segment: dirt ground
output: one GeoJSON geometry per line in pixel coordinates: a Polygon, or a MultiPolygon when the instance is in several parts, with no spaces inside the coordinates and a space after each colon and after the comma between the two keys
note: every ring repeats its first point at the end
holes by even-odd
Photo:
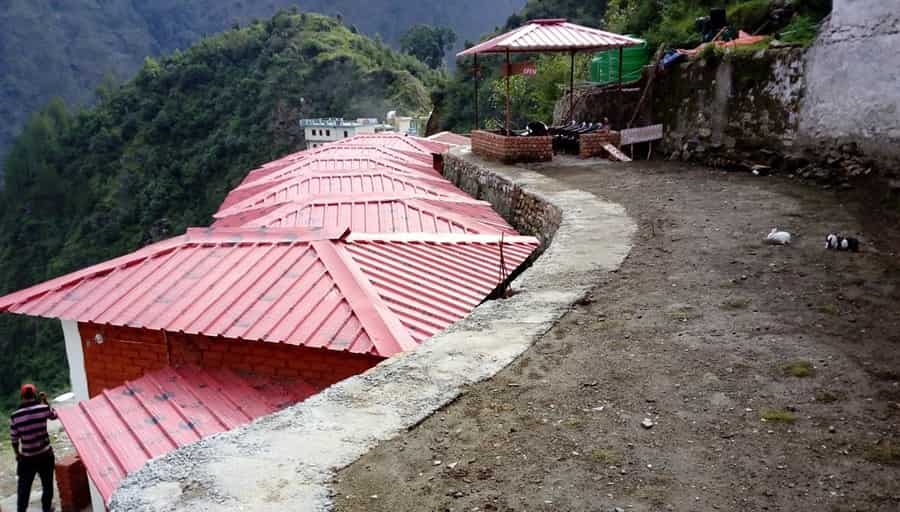
{"type": "Polygon", "coordinates": [[[900,511],[900,260],[896,254],[897,227],[878,216],[859,217],[865,198],[809,187],[784,178],[751,176],[665,163],[542,168],[543,173],[623,205],[641,226],[632,252],[620,270],[603,278],[603,283],[527,353],[493,379],[470,388],[461,398],[396,440],[384,444],[338,475],[335,498],[337,511],[604,511],[711,510],[900,511]],[[864,252],[853,254],[824,251],[824,235],[833,230],[860,235],[864,252]],[[760,240],[775,225],[796,234],[791,246],[767,246],[760,240]]]}

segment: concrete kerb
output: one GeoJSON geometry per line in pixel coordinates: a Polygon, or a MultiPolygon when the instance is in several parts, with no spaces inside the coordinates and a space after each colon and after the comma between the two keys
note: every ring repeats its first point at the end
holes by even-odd
{"type": "Polygon", "coordinates": [[[541,338],[573,305],[598,283],[606,272],[616,269],[627,256],[636,227],[622,206],[605,202],[586,192],[567,190],[563,184],[531,171],[484,162],[463,150],[447,155],[445,166],[490,176],[508,190],[511,186],[560,214],[557,228],[541,257],[512,283],[519,292],[508,299],[483,303],[468,317],[412,352],[387,360],[363,374],[337,384],[305,402],[235,430],[204,440],[152,461],[125,480],[109,505],[112,511],[192,511],[281,510],[326,511],[332,509],[329,483],[337,471],[358,459],[377,444],[402,434],[459,396],[466,386],[492,377],[541,338]]]}

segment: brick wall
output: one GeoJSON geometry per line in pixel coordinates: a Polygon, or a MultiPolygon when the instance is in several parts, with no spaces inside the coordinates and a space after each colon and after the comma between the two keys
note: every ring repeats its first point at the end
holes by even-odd
{"type": "Polygon", "coordinates": [[[620,135],[618,131],[604,131],[579,135],[579,158],[589,158],[599,156],[605,156],[608,154],[603,147],[604,144],[609,143],[619,147],[620,135]]]}
{"type": "Polygon", "coordinates": [[[134,380],[149,372],[169,366],[192,364],[207,368],[225,368],[271,377],[300,377],[315,385],[327,386],[368,369],[382,360],[376,357],[274,343],[246,341],[140,329],[90,324],[78,324],[82,339],[89,393],[92,398],[103,390],[118,386],[129,380],[134,380]],[[104,341],[98,344],[95,338],[99,332],[104,341]]]}
{"type": "Polygon", "coordinates": [[[552,137],[548,136],[509,137],[486,131],[478,130],[471,133],[472,152],[489,159],[507,163],[549,161],[553,158],[552,137]]]}
{"type": "Polygon", "coordinates": [[[147,372],[160,369],[168,365],[169,359],[164,337],[161,332],[141,329],[100,326],[92,324],[78,324],[82,341],[89,396],[94,397],[104,389],[114,388],[128,380],[138,379],[147,372]],[[97,334],[102,335],[102,343],[98,342],[97,334]]]}
{"type": "Polygon", "coordinates": [[[59,501],[62,512],[79,512],[91,504],[90,490],[85,466],[77,455],[69,455],[58,460],[55,466],[55,473],[59,496],[59,501]]]}

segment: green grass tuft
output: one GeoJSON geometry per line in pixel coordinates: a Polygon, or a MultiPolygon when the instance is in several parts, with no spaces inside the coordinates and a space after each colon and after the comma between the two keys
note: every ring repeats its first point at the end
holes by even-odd
{"type": "Polygon", "coordinates": [[[833,304],[823,304],[819,306],[818,305],[817,310],[821,313],[826,314],[832,316],[837,316],[840,314],[840,310],[837,305],[833,304]]]}
{"type": "Polygon", "coordinates": [[[622,462],[622,457],[620,453],[614,449],[602,448],[593,448],[590,453],[591,458],[596,461],[608,465],[617,465],[622,462]]]}
{"type": "Polygon", "coordinates": [[[792,376],[798,378],[803,378],[815,376],[815,370],[811,362],[803,360],[798,360],[789,363],[781,368],[785,376],[792,376]]]}
{"type": "Polygon", "coordinates": [[[833,392],[826,390],[820,390],[816,392],[815,397],[816,401],[824,403],[832,403],[838,401],[841,397],[837,394],[833,392]]]}
{"type": "Polygon", "coordinates": [[[779,39],[784,42],[788,43],[799,44],[805,47],[811,46],[815,40],[818,32],[818,25],[809,16],[799,15],[794,17],[791,21],[779,34],[779,39]]]}
{"type": "Polygon", "coordinates": [[[784,410],[764,409],[761,414],[760,418],[764,421],[770,422],[793,423],[797,419],[796,415],[789,411],[784,410]]]}
{"type": "Polygon", "coordinates": [[[869,447],[866,451],[866,458],[871,461],[881,464],[890,465],[900,465],[900,444],[889,442],[879,444],[869,447]]]}
{"type": "Polygon", "coordinates": [[[737,29],[753,33],[765,23],[768,17],[770,0],[750,0],[744,2],[738,3],[732,6],[727,9],[727,16],[730,24],[737,29]]]}

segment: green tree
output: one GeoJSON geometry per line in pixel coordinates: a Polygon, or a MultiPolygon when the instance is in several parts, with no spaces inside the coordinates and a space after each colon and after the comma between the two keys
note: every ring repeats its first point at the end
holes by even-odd
{"type": "Polygon", "coordinates": [[[412,26],[400,39],[401,51],[414,56],[433,69],[437,69],[443,64],[446,53],[454,44],[457,38],[455,33],[452,29],[445,27],[435,27],[421,24],[412,26]]]}

